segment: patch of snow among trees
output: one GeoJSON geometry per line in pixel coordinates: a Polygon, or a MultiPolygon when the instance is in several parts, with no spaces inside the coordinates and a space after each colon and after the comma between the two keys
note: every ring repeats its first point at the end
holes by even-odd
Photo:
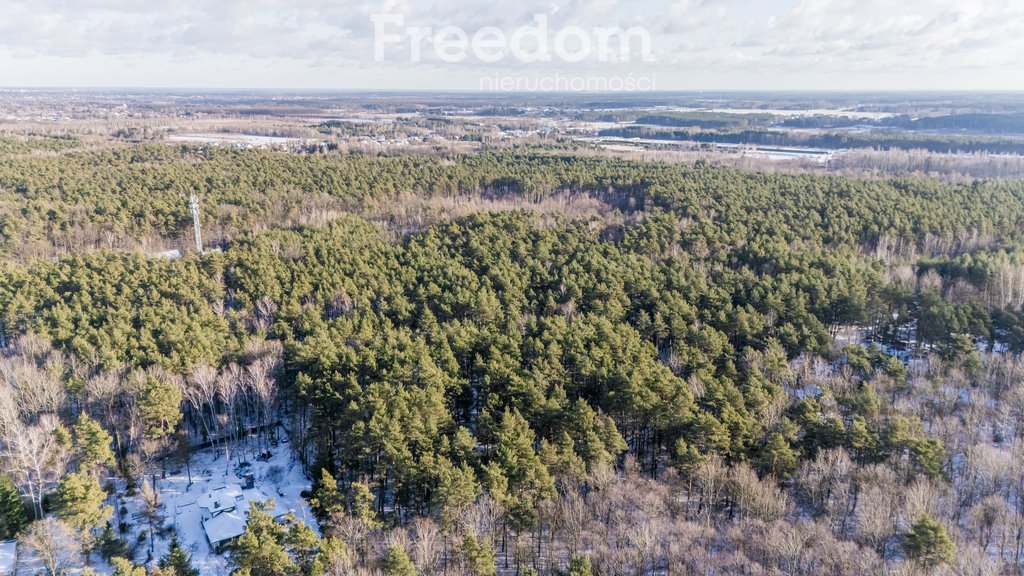
{"type": "MultiPolygon", "coordinates": [[[[157,476],[156,485],[158,522],[153,530],[154,539],[137,553],[136,562],[154,563],[168,551],[172,530],[178,534],[182,547],[192,555],[194,564],[202,576],[227,576],[231,570],[228,552],[220,554],[210,546],[203,528],[201,511],[196,501],[211,490],[230,484],[245,485],[247,475],[252,475],[257,489],[274,500],[276,507],[291,513],[319,533],[319,527],[301,492],[309,488],[311,482],[305,476],[301,466],[293,457],[287,441],[271,449],[271,458],[264,460],[244,461],[240,466],[237,458],[227,459],[222,450],[208,449],[196,452],[190,457],[191,485],[189,479],[189,469],[183,464],[178,468],[168,470],[166,477],[157,476]]],[[[122,535],[132,544],[149,538],[150,530],[146,512],[149,507],[142,492],[130,497],[124,497],[124,491],[119,491],[118,520],[129,523],[128,533],[122,535]]],[[[152,482],[152,478],[146,477],[146,483],[152,482]]]]}

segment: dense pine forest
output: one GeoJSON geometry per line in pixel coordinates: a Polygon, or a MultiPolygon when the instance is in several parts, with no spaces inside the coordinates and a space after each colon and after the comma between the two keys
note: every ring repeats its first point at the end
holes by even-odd
{"type": "MultiPolygon", "coordinates": [[[[1018,138],[991,136],[976,136],[918,133],[888,133],[883,131],[804,133],[766,129],[754,130],[712,131],[700,130],[705,125],[714,128],[734,128],[731,124],[716,125],[713,121],[699,120],[700,124],[689,125],[689,121],[655,118],[638,118],[638,124],[620,128],[601,130],[600,136],[651,139],[673,141],[689,141],[712,144],[725,144],[775,146],[805,146],[834,149],[866,149],[924,151],[939,153],[985,153],[999,155],[1011,154],[1018,155],[1024,152],[1024,141],[1018,138]],[[660,126],[677,127],[688,125],[690,129],[664,129],[660,126]]],[[[801,119],[791,122],[797,126],[814,123],[814,119],[801,119]]]]}
{"type": "Polygon", "coordinates": [[[190,467],[194,454],[206,449],[226,464],[258,459],[285,445],[302,470],[319,530],[253,510],[245,534],[230,546],[224,572],[247,576],[375,574],[702,574],[1024,574],[1024,242],[1024,182],[1003,180],[945,183],[919,178],[870,179],[749,173],[727,168],[576,156],[556,149],[524,148],[467,155],[377,156],[310,150],[302,153],[141,144],[93,149],[69,139],[0,139],[0,450],[0,536],[16,539],[53,576],[103,564],[120,576],[197,576],[153,492],[159,478],[190,467]],[[200,197],[204,254],[195,250],[188,196],[200,197]],[[135,519],[117,503],[137,493],[149,504],[135,519]],[[174,537],[165,555],[153,542],[174,537]]]}

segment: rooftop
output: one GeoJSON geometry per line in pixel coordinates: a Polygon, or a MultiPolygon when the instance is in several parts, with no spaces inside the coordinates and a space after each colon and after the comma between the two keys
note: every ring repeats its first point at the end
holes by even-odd
{"type": "MultiPolygon", "coordinates": [[[[245,530],[249,508],[253,502],[265,502],[272,499],[258,489],[242,489],[239,485],[229,484],[210,491],[201,496],[196,502],[203,513],[202,524],[209,543],[214,546],[242,535],[245,530]]],[[[275,502],[273,508],[267,511],[276,519],[289,512],[275,502]]]]}
{"type": "Polygon", "coordinates": [[[243,502],[245,499],[243,492],[240,486],[236,484],[229,484],[210,491],[198,498],[196,502],[198,507],[211,516],[215,516],[220,513],[226,511],[233,510],[237,507],[239,502],[243,502]]]}

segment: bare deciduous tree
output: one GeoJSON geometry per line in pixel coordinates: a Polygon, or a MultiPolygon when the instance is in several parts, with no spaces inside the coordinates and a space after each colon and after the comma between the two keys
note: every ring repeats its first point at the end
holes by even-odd
{"type": "Polygon", "coordinates": [[[44,568],[47,576],[66,576],[82,565],[82,544],[76,531],[62,522],[53,518],[47,518],[34,522],[19,538],[19,544],[27,548],[30,553],[44,568]]]}
{"type": "Polygon", "coordinates": [[[27,425],[19,421],[8,428],[4,440],[3,459],[7,468],[15,478],[21,489],[30,499],[34,507],[36,518],[43,518],[42,498],[48,487],[63,473],[67,458],[67,446],[59,432],[61,424],[54,415],[44,415],[37,424],[27,425]]]}

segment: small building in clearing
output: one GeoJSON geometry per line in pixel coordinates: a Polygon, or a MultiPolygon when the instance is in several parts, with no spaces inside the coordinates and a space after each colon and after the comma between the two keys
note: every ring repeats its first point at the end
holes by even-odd
{"type": "MultiPolygon", "coordinates": [[[[230,484],[209,491],[197,499],[196,503],[201,512],[202,524],[208,541],[212,547],[216,548],[242,535],[245,531],[249,509],[253,503],[265,502],[271,499],[256,488],[242,489],[238,484],[230,484]]],[[[267,512],[276,519],[283,516],[288,512],[276,504],[267,512]]]]}

